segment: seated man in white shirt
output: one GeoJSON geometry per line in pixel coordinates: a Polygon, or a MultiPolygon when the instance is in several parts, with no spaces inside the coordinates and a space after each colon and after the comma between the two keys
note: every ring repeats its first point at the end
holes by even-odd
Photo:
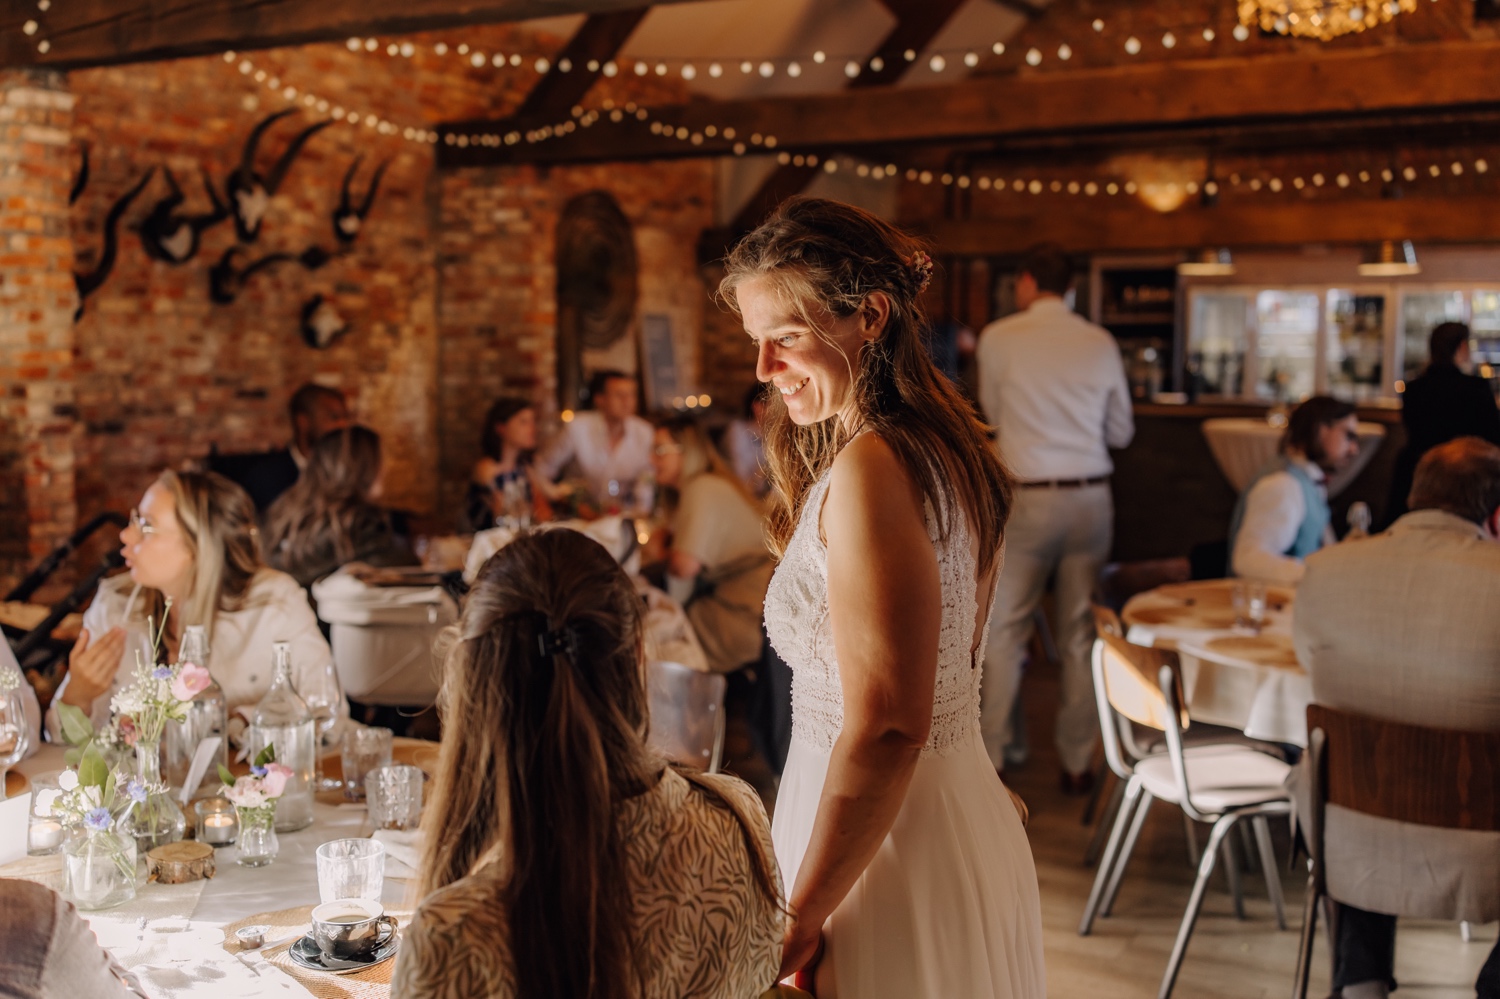
{"type": "Polygon", "coordinates": [[[1357,421],[1353,404],[1325,396],[1313,396],[1292,412],[1277,455],[1243,491],[1233,513],[1229,533],[1230,575],[1295,586],[1303,577],[1305,558],[1334,539],[1326,490],[1326,476],[1344,466],[1358,451],[1357,421]]]}
{"type": "Polygon", "coordinates": [[[577,413],[546,446],[534,463],[540,477],[548,482],[555,481],[571,462],[575,462],[601,510],[626,509],[637,505],[634,491],[638,480],[650,470],[654,433],[652,425],[637,415],[639,387],[635,377],[616,370],[605,370],[596,373],[591,380],[590,397],[594,409],[577,413]]]}

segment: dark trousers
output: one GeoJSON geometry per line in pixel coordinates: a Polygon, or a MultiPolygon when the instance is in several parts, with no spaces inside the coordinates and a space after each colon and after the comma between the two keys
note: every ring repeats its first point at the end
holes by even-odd
{"type": "MultiPolygon", "coordinates": [[[[1397,988],[1393,974],[1395,950],[1396,917],[1388,915],[1369,912],[1335,902],[1337,945],[1333,985],[1336,991],[1346,986],[1374,980],[1386,980],[1390,989],[1397,988]]],[[[1476,983],[1477,999],[1500,999],[1500,943],[1496,944],[1481,970],[1476,983]]]]}

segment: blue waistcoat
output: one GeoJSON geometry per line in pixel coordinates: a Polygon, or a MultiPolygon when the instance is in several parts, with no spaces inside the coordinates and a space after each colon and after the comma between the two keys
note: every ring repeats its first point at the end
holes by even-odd
{"type": "Polygon", "coordinates": [[[1283,471],[1289,473],[1301,488],[1306,512],[1292,546],[1281,554],[1303,560],[1322,546],[1324,536],[1331,519],[1331,510],[1323,491],[1300,464],[1289,460],[1283,455],[1279,455],[1263,468],[1241,494],[1233,511],[1228,540],[1231,568],[1235,543],[1243,520],[1248,495],[1259,481],[1269,475],[1283,471]]]}

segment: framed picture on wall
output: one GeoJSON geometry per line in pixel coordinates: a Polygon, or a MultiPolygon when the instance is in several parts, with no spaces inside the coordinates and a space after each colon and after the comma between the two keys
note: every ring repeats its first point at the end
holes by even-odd
{"type": "Polygon", "coordinates": [[[649,411],[672,408],[673,399],[683,394],[670,316],[660,314],[647,314],[641,318],[641,367],[646,406],[649,411]]]}

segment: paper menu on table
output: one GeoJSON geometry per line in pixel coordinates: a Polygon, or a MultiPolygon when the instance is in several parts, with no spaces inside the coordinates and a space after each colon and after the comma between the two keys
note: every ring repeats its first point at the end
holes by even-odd
{"type": "Polygon", "coordinates": [[[211,736],[202,740],[196,750],[180,794],[180,802],[186,806],[198,789],[212,761],[218,752],[221,741],[219,736],[211,736]]]}
{"type": "Polygon", "coordinates": [[[28,828],[31,794],[28,792],[0,801],[0,866],[23,859],[27,856],[28,828]]]}

